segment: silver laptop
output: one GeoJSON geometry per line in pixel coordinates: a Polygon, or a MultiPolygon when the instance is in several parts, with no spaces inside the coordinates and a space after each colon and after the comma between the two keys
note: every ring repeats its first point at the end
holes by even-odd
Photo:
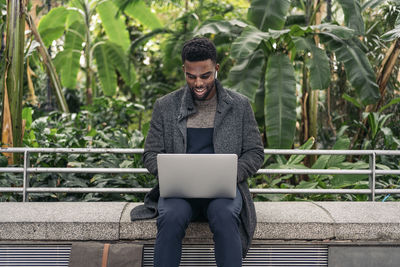
{"type": "Polygon", "coordinates": [[[189,198],[236,198],[237,170],[237,154],[158,154],[157,159],[159,184],[160,190],[160,196],[166,198],[170,197],[189,198]]]}

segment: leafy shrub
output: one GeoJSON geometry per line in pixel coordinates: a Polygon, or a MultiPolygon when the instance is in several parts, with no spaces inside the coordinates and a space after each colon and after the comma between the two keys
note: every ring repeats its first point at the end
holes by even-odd
{"type": "MultiPolygon", "coordinates": [[[[107,98],[97,98],[91,107],[77,113],[65,114],[53,112],[46,116],[38,118],[32,121],[32,109],[28,108],[24,112],[26,127],[24,138],[24,145],[28,147],[53,148],[139,148],[143,147],[144,137],[143,133],[137,129],[139,113],[143,115],[144,111],[140,105],[128,104],[124,101],[107,98]]],[[[30,175],[30,187],[108,187],[129,188],[152,187],[156,181],[152,175],[126,174],[99,174],[77,173],[39,173],[30,175]]],[[[83,154],[61,153],[31,153],[30,158],[31,166],[40,167],[57,167],[108,168],[135,168],[142,167],[141,155],[135,154],[103,154],[91,153],[83,154]]],[[[105,201],[112,200],[131,201],[143,201],[143,195],[113,194],[89,194],[48,193],[44,194],[29,194],[31,201],[105,201]]],[[[1,173],[0,186],[8,187],[13,186],[22,186],[22,175],[1,173]]],[[[11,201],[20,200],[21,196],[13,194],[4,194],[0,196],[0,201],[11,201]]],[[[141,126],[143,131],[147,132],[148,122],[141,126]]]]}

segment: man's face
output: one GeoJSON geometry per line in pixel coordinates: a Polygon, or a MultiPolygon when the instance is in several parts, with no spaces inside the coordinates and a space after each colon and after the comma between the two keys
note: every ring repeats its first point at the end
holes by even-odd
{"type": "Polygon", "coordinates": [[[219,70],[219,65],[213,63],[211,59],[206,59],[208,60],[191,62],[186,60],[184,63],[183,68],[184,74],[185,72],[186,81],[191,91],[193,97],[197,100],[207,100],[212,98],[216,94],[215,81],[215,72],[219,70]]]}

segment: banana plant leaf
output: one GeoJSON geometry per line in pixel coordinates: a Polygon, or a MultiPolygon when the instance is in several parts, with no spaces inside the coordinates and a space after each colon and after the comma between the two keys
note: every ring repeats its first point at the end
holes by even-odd
{"type": "Polygon", "coordinates": [[[296,119],[296,96],[295,92],[296,88],[296,83],[292,64],[287,56],[283,54],[276,54],[269,57],[267,66],[266,79],[265,106],[265,124],[268,146],[270,148],[291,148],[294,139],[296,119]]]}
{"type": "Polygon", "coordinates": [[[347,77],[351,84],[356,90],[358,96],[364,105],[373,104],[380,98],[379,88],[376,82],[375,75],[366,55],[357,45],[356,43],[351,40],[344,40],[333,34],[328,32],[321,32],[320,34],[321,40],[330,50],[334,52],[338,60],[344,63],[345,68],[347,75],[347,77]]]}
{"type": "Polygon", "coordinates": [[[331,77],[329,59],[327,56],[325,51],[313,45],[311,48],[311,58],[307,58],[306,64],[310,71],[310,82],[312,90],[318,90],[316,89],[322,90],[328,88],[330,84],[330,79],[331,77]]]}
{"type": "Polygon", "coordinates": [[[327,56],[325,51],[317,47],[312,39],[308,38],[294,36],[292,39],[294,44],[297,51],[303,51],[311,53],[311,57],[306,59],[306,64],[310,72],[310,80],[311,88],[315,90],[318,89],[322,90],[328,88],[330,81],[330,75],[331,77],[329,59],[327,56]]]}
{"type": "Polygon", "coordinates": [[[136,74],[135,70],[133,66],[129,66],[128,59],[122,48],[117,44],[108,41],[107,43],[106,41],[106,48],[107,56],[109,60],[118,71],[121,75],[126,84],[130,85],[130,86],[134,84],[136,80],[136,74]]]}
{"type": "Polygon", "coordinates": [[[241,34],[233,43],[231,49],[231,57],[236,59],[243,58],[247,58],[251,56],[259,46],[262,41],[271,37],[269,33],[261,31],[254,27],[250,26],[245,28],[241,34]]]}
{"type": "Polygon", "coordinates": [[[55,59],[55,64],[57,69],[60,74],[62,83],[64,87],[71,88],[76,88],[77,76],[80,66],[80,60],[82,47],[82,43],[84,42],[85,29],[84,25],[79,22],[75,22],[66,33],[65,41],[64,50],[58,53],[55,59]]]}
{"type": "Polygon", "coordinates": [[[238,20],[235,19],[231,20],[211,20],[207,21],[202,24],[197,28],[193,31],[195,36],[199,35],[214,34],[224,34],[232,36],[234,36],[238,34],[242,31],[242,29],[248,26],[248,24],[238,20]]]}
{"type": "Polygon", "coordinates": [[[69,12],[65,7],[61,6],[52,9],[49,13],[42,17],[40,21],[39,20],[38,30],[43,42],[47,48],[51,44],[53,40],[60,38],[64,33],[66,20],[69,12]]]}
{"type": "Polygon", "coordinates": [[[252,0],[247,16],[248,20],[252,22],[257,28],[263,31],[267,31],[268,29],[272,29],[279,30],[283,28],[290,6],[290,0],[252,0]]]}
{"type": "MultiPolygon", "coordinates": [[[[144,25],[152,30],[154,30],[158,28],[163,28],[163,24],[161,22],[158,18],[156,14],[152,12],[150,8],[146,5],[144,1],[140,0],[136,1],[131,1],[131,3],[124,5],[124,12],[129,16],[136,19],[142,23],[144,25]]],[[[122,0],[115,1],[119,7],[124,4],[122,0]]]]}
{"type": "Polygon", "coordinates": [[[93,48],[93,54],[97,64],[98,73],[98,77],[100,81],[102,89],[103,89],[104,95],[108,96],[112,96],[116,93],[117,83],[116,71],[115,68],[111,62],[108,57],[107,48],[107,44],[104,42],[96,44],[93,48]]]}
{"type": "Polygon", "coordinates": [[[228,76],[228,80],[226,83],[227,86],[236,91],[241,93],[249,98],[253,103],[255,100],[255,95],[258,88],[260,84],[260,78],[263,74],[262,72],[262,68],[265,63],[265,57],[263,51],[259,48],[253,55],[248,58],[239,60],[234,67],[232,67],[228,76]]]}
{"type": "Polygon", "coordinates": [[[344,15],[346,25],[350,28],[355,30],[357,34],[361,35],[365,35],[365,31],[364,22],[361,13],[362,10],[361,5],[359,0],[338,0],[339,4],[343,7],[342,8],[344,15]]]}
{"type": "Polygon", "coordinates": [[[110,41],[115,43],[121,46],[125,52],[127,51],[130,45],[129,33],[126,28],[124,20],[121,16],[115,17],[118,11],[118,7],[111,1],[105,1],[97,5],[96,9],[100,17],[107,35],[110,41]]]}

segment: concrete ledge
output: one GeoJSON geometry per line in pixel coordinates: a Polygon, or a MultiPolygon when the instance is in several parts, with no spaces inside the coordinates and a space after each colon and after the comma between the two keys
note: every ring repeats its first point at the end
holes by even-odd
{"type": "MultiPolygon", "coordinates": [[[[400,202],[257,202],[256,207],[258,223],[254,238],[258,240],[327,240],[338,241],[343,240],[374,241],[400,241],[400,202]]],[[[21,241],[49,240],[53,241],[102,240],[153,240],[156,235],[156,225],[155,220],[151,220],[131,222],[129,214],[132,208],[140,204],[136,203],[110,202],[74,203],[69,202],[41,203],[4,203],[0,204],[0,240],[21,241]]],[[[197,240],[212,239],[207,223],[191,223],[185,238],[197,240]]]]}

